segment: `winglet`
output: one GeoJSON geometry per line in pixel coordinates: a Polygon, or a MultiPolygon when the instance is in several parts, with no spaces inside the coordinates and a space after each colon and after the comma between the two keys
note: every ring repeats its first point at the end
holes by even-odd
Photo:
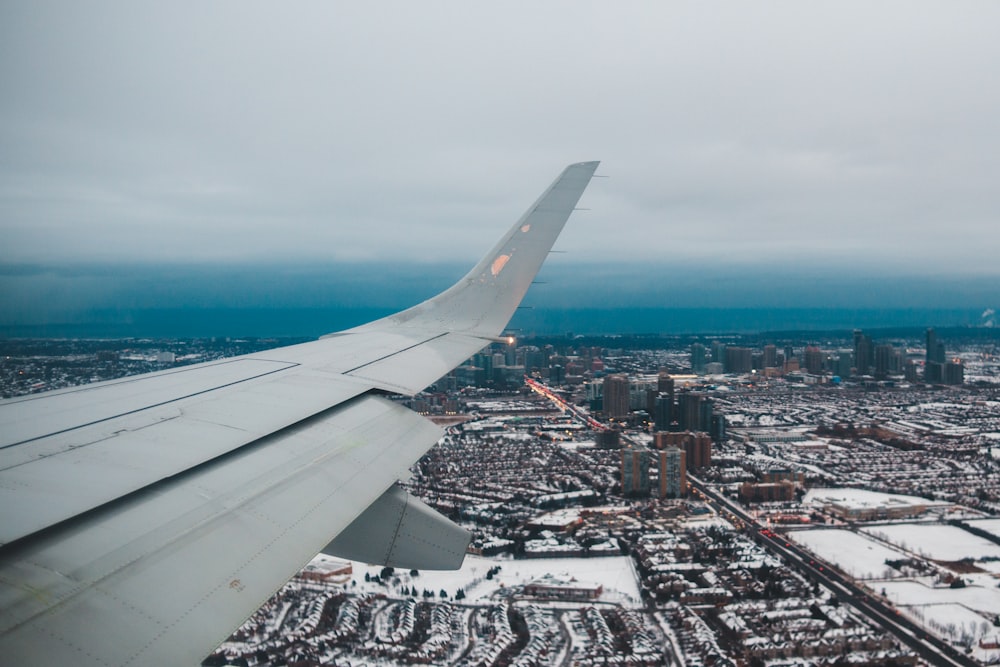
{"type": "Polygon", "coordinates": [[[570,164],[479,263],[452,287],[419,305],[352,331],[392,325],[465,333],[486,337],[496,337],[508,323],[599,165],[598,161],[570,164]]]}

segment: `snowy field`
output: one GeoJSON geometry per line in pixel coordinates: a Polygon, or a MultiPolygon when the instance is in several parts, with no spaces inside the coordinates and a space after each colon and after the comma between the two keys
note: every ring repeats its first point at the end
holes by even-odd
{"type": "Polygon", "coordinates": [[[876,582],[871,585],[876,590],[885,589],[887,596],[893,603],[905,606],[920,606],[950,604],[959,604],[969,609],[992,615],[1000,614],[1000,590],[994,586],[983,586],[971,585],[964,588],[953,589],[949,587],[931,587],[920,581],[907,580],[903,581],[892,581],[876,582]]]}
{"type": "Polygon", "coordinates": [[[352,592],[376,592],[396,594],[404,587],[431,590],[437,597],[442,589],[452,601],[459,588],[463,590],[466,602],[486,602],[506,589],[521,586],[546,575],[553,575],[567,580],[574,579],[581,585],[600,584],[605,591],[599,600],[621,604],[626,607],[641,606],[637,578],[630,558],[622,556],[594,558],[567,558],[511,560],[493,559],[467,555],[461,569],[454,571],[439,571],[421,570],[416,577],[411,577],[408,570],[397,569],[394,574],[399,581],[387,587],[364,580],[366,572],[371,578],[381,572],[382,567],[355,562],[353,578],[356,584],[348,589],[352,592]],[[497,566],[501,568],[491,579],[487,579],[488,570],[497,566]]]}
{"type": "Polygon", "coordinates": [[[976,566],[988,572],[992,573],[996,575],[1000,575],[1000,561],[980,561],[976,563],[976,566]]]}
{"type": "Polygon", "coordinates": [[[998,537],[1000,537],[1000,518],[987,519],[971,520],[967,522],[968,524],[998,537]]]}
{"type": "Polygon", "coordinates": [[[906,558],[905,554],[880,544],[866,537],[847,530],[839,529],[810,530],[794,531],[787,534],[792,540],[805,547],[823,559],[835,564],[843,571],[854,577],[866,579],[902,576],[899,572],[885,564],[886,559],[894,560],[906,558]]]}
{"type": "Polygon", "coordinates": [[[967,558],[978,560],[987,557],[1000,557],[1000,546],[957,527],[948,525],[916,524],[891,524],[874,526],[862,529],[866,533],[877,536],[903,549],[935,560],[955,561],[967,558]]]}
{"type": "MultiPolygon", "coordinates": [[[[938,635],[942,635],[954,641],[969,640],[976,642],[983,638],[992,638],[997,634],[997,630],[987,619],[962,605],[951,603],[901,607],[904,613],[920,624],[928,628],[938,635]]],[[[994,657],[1000,657],[1000,651],[978,649],[974,657],[984,663],[994,657]]]]}
{"type": "Polygon", "coordinates": [[[803,499],[803,503],[823,504],[830,503],[836,503],[852,507],[910,506],[915,505],[931,506],[948,504],[919,497],[906,495],[885,493],[853,488],[816,488],[808,491],[803,499]]]}

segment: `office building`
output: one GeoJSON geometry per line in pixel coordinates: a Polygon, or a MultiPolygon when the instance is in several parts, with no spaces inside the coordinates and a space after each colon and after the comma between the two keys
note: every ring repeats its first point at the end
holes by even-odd
{"type": "Polygon", "coordinates": [[[713,414],[711,418],[709,434],[712,441],[717,443],[721,443],[727,441],[727,424],[725,415],[721,414],[713,414]]]}
{"type": "Polygon", "coordinates": [[[889,344],[875,346],[875,376],[878,378],[884,378],[891,374],[897,374],[900,372],[901,360],[901,354],[895,347],[889,344]]]}
{"type": "Polygon", "coordinates": [[[865,375],[870,374],[874,361],[874,347],[872,339],[860,330],[854,330],[854,349],[855,369],[856,375],[865,375]]]}
{"type": "Polygon", "coordinates": [[[693,431],[702,430],[701,425],[703,410],[702,406],[706,399],[705,395],[697,392],[683,391],[678,396],[676,419],[680,431],[693,431]]]}
{"type": "Polygon", "coordinates": [[[628,378],[624,375],[617,374],[604,377],[602,392],[603,400],[603,411],[609,418],[618,418],[627,416],[630,410],[630,388],[628,378]]]}
{"type": "Polygon", "coordinates": [[[762,364],[763,368],[773,368],[777,367],[777,349],[774,344],[764,345],[763,351],[762,364]]]}
{"type": "Polygon", "coordinates": [[[808,372],[815,375],[821,374],[823,370],[824,353],[818,347],[812,346],[807,346],[803,352],[805,368],[808,372]]]}
{"type": "Polygon", "coordinates": [[[944,383],[950,385],[960,385],[964,383],[964,366],[961,359],[955,358],[944,365],[944,383]]]}
{"type": "Polygon", "coordinates": [[[749,373],[753,368],[752,360],[753,352],[750,348],[740,347],[725,347],[725,371],[728,373],[749,373]]]}
{"type": "Polygon", "coordinates": [[[839,350],[836,359],[834,367],[835,374],[841,377],[846,378],[852,376],[852,369],[854,366],[853,353],[849,350],[839,350]]]}
{"type": "Polygon", "coordinates": [[[704,374],[706,362],[706,349],[704,345],[696,342],[691,345],[691,364],[692,372],[699,375],[704,374]]]}
{"type": "Polygon", "coordinates": [[[944,364],[936,362],[926,362],[924,368],[924,382],[930,384],[940,384],[944,382],[944,364]]]}
{"type": "Polygon", "coordinates": [[[671,430],[671,426],[674,422],[674,406],[672,396],[666,393],[659,393],[655,400],[653,415],[654,427],[654,431],[666,431],[671,430]]]}
{"type": "Polygon", "coordinates": [[[945,355],[945,349],[943,341],[938,341],[935,330],[929,327],[926,331],[926,363],[936,363],[943,364],[946,362],[945,355]]]}

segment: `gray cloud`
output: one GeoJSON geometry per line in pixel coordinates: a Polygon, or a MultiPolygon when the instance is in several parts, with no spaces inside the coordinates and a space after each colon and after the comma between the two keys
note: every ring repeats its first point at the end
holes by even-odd
{"type": "Polygon", "coordinates": [[[995,273],[1000,203],[1000,91],[994,83],[1000,5],[993,3],[603,3],[294,3],[32,3],[4,3],[0,18],[0,262],[25,263],[78,261],[244,263],[254,261],[475,260],[567,162],[600,158],[610,179],[595,182],[559,244],[583,261],[675,260],[759,264],[891,265],[907,271],[995,273]]]}

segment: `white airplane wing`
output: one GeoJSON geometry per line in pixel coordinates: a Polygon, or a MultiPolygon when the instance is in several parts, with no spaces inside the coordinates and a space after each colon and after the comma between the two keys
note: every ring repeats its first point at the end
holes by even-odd
{"type": "Polygon", "coordinates": [[[450,289],[407,311],[309,343],[208,363],[0,402],[0,662],[13,665],[196,665],[319,551],[405,567],[459,567],[469,535],[394,485],[441,435],[441,429],[384,396],[417,393],[484,347],[502,332],[596,169],[597,161],[570,165],[478,265],[450,289]]]}

